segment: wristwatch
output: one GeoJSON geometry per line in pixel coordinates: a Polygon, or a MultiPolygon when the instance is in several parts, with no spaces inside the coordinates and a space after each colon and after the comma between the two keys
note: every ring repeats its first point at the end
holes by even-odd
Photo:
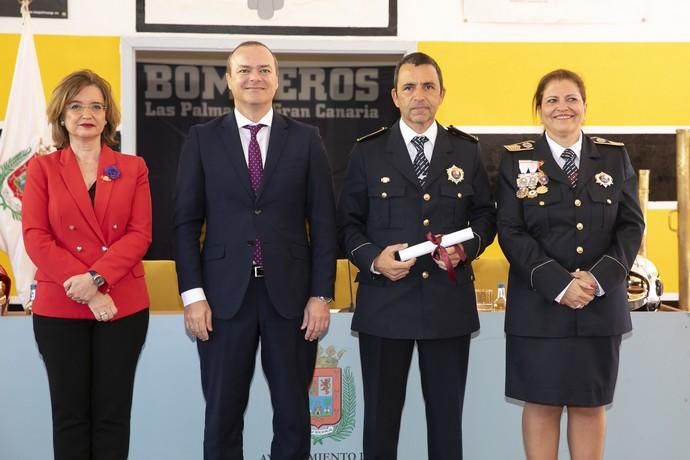
{"type": "Polygon", "coordinates": [[[330,297],[318,296],[317,298],[318,300],[327,304],[330,304],[333,300],[334,299],[330,297]]]}
{"type": "Polygon", "coordinates": [[[105,280],[102,275],[101,275],[95,271],[89,271],[88,273],[90,274],[92,278],[95,285],[99,288],[105,284],[105,280]]]}

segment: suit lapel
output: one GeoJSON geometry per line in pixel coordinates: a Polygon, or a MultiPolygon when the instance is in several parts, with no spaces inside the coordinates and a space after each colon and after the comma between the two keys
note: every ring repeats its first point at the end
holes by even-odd
{"type": "Polygon", "coordinates": [[[580,168],[577,186],[577,191],[580,191],[591,179],[600,167],[600,153],[596,145],[592,142],[590,138],[583,136],[583,142],[580,160],[580,168]]]}
{"type": "Polygon", "coordinates": [[[427,178],[425,182],[427,186],[437,179],[445,170],[448,162],[447,159],[448,153],[452,151],[452,147],[450,142],[449,135],[445,129],[440,125],[438,125],[438,130],[435,144],[433,150],[430,166],[430,170],[427,178]]]}
{"type": "MultiPolygon", "coordinates": [[[[224,162],[228,161],[237,176],[239,184],[252,196],[254,196],[251,186],[249,175],[248,167],[245,159],[241,141],[239,136],[237,122],[233,112],[231,110],[222,121],[220,125],[220,136],[222,140],[222,150],[218,160],[224,162]]],[[[219,167],[219,173],[225,171],[225,168],[219,167]]]]}
{"type": "Polygon", "coordinates": [[[68,191],[73,198],[77,206],[85,220],[99,238],[105,242],[100,226],[98,222],[92,205],[75,155],[71,148],[67,147],[61,152],[60,163],[60,174],[68,191]]]}
{"type": "Polygon", "coordinates": [[[394,167],[409,181],[417,187],[421,189],[421,186],[417,177],[414,172],[414,168],[409,156],[409,152],[401,133],[399,123],[397,123],[391,127],[387,142],[386,149],[387,153],[391,155],[394,167]]]}
{"type": "Polygon", "coordinates": [[[94,203],[94,210],[100,228],[102,228],[107,208],[110,202],[110,198],[117,179],[108,181],[102,179],[105,175],[105,168],[112,165],[119,167],[116,161],[114,152],[108,147],[104,145],[101,150],[97,173],[96,184],[96,193],[94,203]]]}
{"type": "Polygon", "coordinates": [[[257,199],[261,196],[271,176],[275,171],[277,166],[284,151],[288,134],[287,124],[283,117],[274,112],[269,141],[262,179],[257,194],[257,199]]]}

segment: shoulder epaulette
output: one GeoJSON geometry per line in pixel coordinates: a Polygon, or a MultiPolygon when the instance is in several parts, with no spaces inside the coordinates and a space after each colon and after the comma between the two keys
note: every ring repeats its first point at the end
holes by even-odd
{"type": "Polygon", "coordinates": [[[386,127],[382,127],[377,130],[373,132],[363,136],[356,139],[356,142],[361,142],[375,138],[379,136],[388,130],[388,128],[386,127]]]}
{"type": "Polygon", "coordinates": [[[475,136],[464,132],[458,129],[451,125],[449,125],[446,129],[448,133],[462,138],[470,141],[476,143],[480,140],[475,136]]]}
{"type": "Polygon", "coordinates": [[[600,137],[596,137],[596,136],[591,138],[594,143],[597,144],[603,145],[620,146],[624,146],[624,143],[620,142],[611,141],[607,139],[600,137]]]}
{"type": "Polygon", "coordinates": [[[534,150],[535,146],[535,141],[531,140],[528,140],[520,142],[514,144],[504,145],[505,149],[510,152],[516,152],[534,150]]]}

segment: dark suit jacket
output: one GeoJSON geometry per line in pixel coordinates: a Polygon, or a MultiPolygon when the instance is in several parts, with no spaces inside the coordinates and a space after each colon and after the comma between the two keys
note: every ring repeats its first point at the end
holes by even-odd
{"type": "Polygon", "coordinates": [[[452,134],[440,125],[432,156],[427,183],[424,189],[419,185],[398,123],[384,133],[357,143],[353,149],[338,208],[338,224],[339,238],[350,259],[360,269],[356,308],[352,326],[354,330],[383,337],[421,339],[460,336],[477,330],[479,326],[475,300],[471,263],[495,237],[495,206],[491,199],[487,174],[481,161],[479,145],[475,139],[456,130],[452,134]],[[430,231],[434,234],[446,234],[471,226],[475,234],[475,239],[463,243],[468,260],[456,268],[457,281],[449,281],[447,273],[439,268],[429,255],[419,257],[407,277],[395,282],[371,273],[370,268],[373,261],[387,245],[406,242],[411,245],[425,241],[425,234],[430,231]],[[447,170],[454,165],[464,171],[464,179],[457,184],[449,180],[447,170]]]}
{"type": "Polygon", "coordinates": [[[300,318],[309,296],[333,296],[335,273],[336,247],[334,202],[331,176],[324,149],[317,129],[274,113],[262,182],[256,196],[252,190],[234,113],[230,112],[224,116],[191,128],[180,157],[175,208],[176,258],[180,292],[195,288],[203,288],[215,318],[230,319],[239,310],[249,281],[255,238],[260,237],[265,271],[265,282],[272,304],[284,318],[300,318]],[[204,222],[206,226],[205,241],[200,252],[199,239],[204,222]]]}
{"type": "Polygon", "coordinates": [[[517,335],[547,337],[616,335],[629,331],[631,326],[626,293],[626,277],[633,263],[640,245],[644,226],[637,193],[637,180],[624,147],[596,137],[597,143],[584,135],[577,188],[573,190],[565,174],[553,156],[543,135],[531,149],[503,154],[498,185],[498,232],[500,245],[510,264],[506,322],[506,332],[517,335]],[[571,281],[571,273],[577,269],[592,271],[606,293],[596,298],[583,309],[577,310],[555,303],[554,299],[571,281]],[[549,177],[548,192],[535,198],[518,199],[516,180],[519,173],[519,160],[543,160],[542,170],[549,177]],[[594,178],[601,171],[613,178],[613,184],[605,188],[594,178]]]}
{"type": "Polygon", "coordinates": [[[92,270],[101,274],[108,284],[101,289],[108,291],[118,309],[115,319],[135,313],[150,305],[141,260],[151,243],[151,202],[147,168],[143,158],[116,152],[104,145],[100,155],[95,200],[92,205],[74,153],[69,147],[48,155],[34,157],[29,164],[23,204],[22,222],[24,241],[27,252],[37,268],[36,278],[37,282],[36,297],[32,305],[33,311],[40,315],[57,317],[94,319],[88,306],[76,303],[66,296],[62,283],[72,276],[92,270]],[[113,180],[103,180],[104,168],[114,164],[120,172],[120,177],[113,180]]]}

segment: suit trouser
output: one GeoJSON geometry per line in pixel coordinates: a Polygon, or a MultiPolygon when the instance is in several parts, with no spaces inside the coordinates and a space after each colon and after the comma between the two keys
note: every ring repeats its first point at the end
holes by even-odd
{"type": "Polygon", "coordinates": [[[53,426],[53,441],[55,460],[123,460],[129,456],[130,420],[135,370],[148,328],[149,313],[147,309],[124,318],[109,322],[99,322],[91,320],[56,318],[34,315],[33,320],[35,338],[47,370],[51,399],[53,426]]]}
{"type": "Polygon", "coordinates": [[[242,433],[251,380],[254,372],[257,346],[261,339],[261,361],[270,391],[273,410],[273,440],[271,446],[271,460],[297,460],[308,459],[310,448],[310,420],[308,390],[311,383],[316,356],[317,342],[309,342],[304,339],[304,331],[300,330],[302,318],[287,319],[279,315],[271,303],[262,278],[251,278],[241,308],[235,316],[228,320],[213,318],[213,328],[208,341],[197,341],[201,367],[202,387],[206,401],[204,441],[204,460],[239,460],[244,459],[242,433]]]}
{"type": "Polygon", "coordinates": [[[415,342],[417,342],[422,390],[426,408],[428,460],[462,460],[462,414],[468,362],[470,335],[449,338],[420,340],[385,338],[359,333],[360,358],[362,367],[364,402],[364,419],[363,448],[365,460],[393,460],[397,458],[398,443],[402,411],[405,398],[408,374],[415,342]]]}

